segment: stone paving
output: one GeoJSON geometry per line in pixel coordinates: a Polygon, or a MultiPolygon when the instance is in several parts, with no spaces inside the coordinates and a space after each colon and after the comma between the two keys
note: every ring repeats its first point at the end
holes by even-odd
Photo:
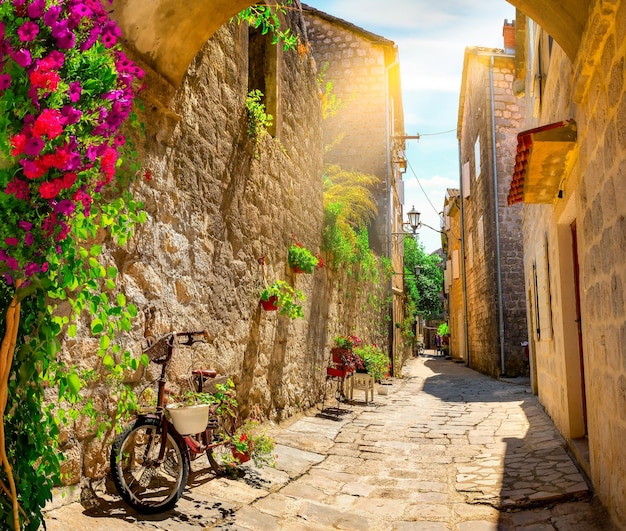
{"type": "Polygon", "coordinates": [[[139,515],[126,507],[108,484],[95,489],[91,497],[82,496],[84,501],[50,509],[45,517],[48,531],[145,530],[149,529],[180,530],[354,530],[479,531],[512,530],[537,531],[602,531],[614,529],[601,505],[592,497],[584,478],[566,452],[565,444],[527,386],[496,381],[448,360],[428,355],[408,361],[402,379],[395,379],[387,396],[376,395],[374,404],[353,403],[349,412],[334,420],[315,415],[303,416],[271,429],[277,441],[278,466],[260,470],[245,466],[246,475],[238,480],[213,477],[204,464],[195,461],[189,487],[173,511],[150,517],[139,515]]]}

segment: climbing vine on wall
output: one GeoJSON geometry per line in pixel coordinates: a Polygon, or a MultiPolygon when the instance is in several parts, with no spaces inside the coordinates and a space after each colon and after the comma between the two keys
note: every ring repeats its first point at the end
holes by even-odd
{"type": "MultiPolygon", "coordinates": [[[[143,221],[145,215],[129,193],[134,166],[127,166],[131,178],[120,178],[123,157],[134,154],[120,128],[133,114],[132,105],[143,71],[124,56],[117,42],[121,32],[98,0],[9,0],[0,3],[0,257],[0,331],[4,336],[0,351],[0,455],[3,467],[0,476],[0,526],[7,529],[39,529],[42,508],[60,478],[61,464],[56,451],[59,429],[65,420],[77,418],[78,410],[71,406],[79,402],[81,388],[96,378],[94,371],[82,371],[58,358],[62,334],[75,335],[77,318],[85,309],[91,313],[91,332],[99,338],[99,351],[119,398],[130,395],[120,379],[125,370],[139,367],[139,362],[114,343],[115,332],[128,329],[137,310],[116,289],[117,269],[103,260],[101,241],[125,244],[135,223],[143,221]],[[45,388],[58,390],[57,404],[44,404],[45,388]],[[57,310],[59,303],[67,307],[61,315],[57,310]]],[[[87,400],[82,411],[96,414],[93,405],[87,400]]],[[[120,401],[118,415],[123,415],[130,402],[120,401]]],[[[95,430],[104,431],[104,423],[95,430]]]]}

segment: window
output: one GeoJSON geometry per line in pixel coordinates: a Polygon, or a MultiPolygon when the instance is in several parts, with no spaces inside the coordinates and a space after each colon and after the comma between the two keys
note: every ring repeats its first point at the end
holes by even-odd
{"type": "Polygon", "coordinates": [[[481,154],[480,135],[476,139],[474,147],[474,159],[475,179],[478,180],[481,174],[481,154]]]}

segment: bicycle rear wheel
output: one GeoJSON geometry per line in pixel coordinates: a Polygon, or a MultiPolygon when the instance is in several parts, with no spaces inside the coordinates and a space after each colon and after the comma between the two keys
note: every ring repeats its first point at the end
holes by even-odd
{"type": "Polygon", "coordinates": [[[144,514],[153,514],[163,512],[173,508],[182,494],[188,479],[190,468],[189,458],[184,439],[174,431],[169,431],[164,441],[160,419],[151,417],[143,417],[125,429],[114,441],[110,457],[111,472],[114,483],[120,495],[131,507],[144,514]],[[165,445],[163,459],[159,459],[162,444],[165,445]]]}

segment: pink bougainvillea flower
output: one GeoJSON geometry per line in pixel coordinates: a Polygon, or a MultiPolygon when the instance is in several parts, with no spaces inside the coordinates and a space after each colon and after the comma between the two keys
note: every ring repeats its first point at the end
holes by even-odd
{"type": "Polygon", "coordinates": [[[25,145],[27,140],[25,135],[20,133],[20,134],[15,135],[11,138],[10,142],[11,146],[11,155],[15,157],[21,155],[24,151],[25,145]]]}
{"type": "Polygon", "coordinates": [[[33,135],[41,137],[41,136],[46,135],[49,139],[53,139],[60,135],[63,131],[63,118],[61,112],[57,109],[44,109],[40,115],[36,119],[33,125],[33,135]]]}
{"type": "Polygon", "coordinates": [[[30,73],[29,76],[32,86],[41,89],[45,89],[51,92],[56,90],[58,86],[60,80],[60,76],[56,71],[42,69],[38,69],[30,73]]]}
{"type": "Polygon", "coordinates": [[[41,164],[36,161],[22,159],[18,162],[22,165],[24,174],[27,178],[32,180],[37,179],[46,174],[47,168],[41,164]]]}
{"type": "Polygon", "coordinates": [[[6,237],[4,241],[5,244],[11,246],[16,246],[19,244],[19,240],[17,238],[13,237],[6,237]]]}
{"type": "Polygon", "coordinates": [[[42,182],[39,188],[39,192],[41,196],[46,199],[52,199],[57,196],[61,189],[58,182],[56,180],[49,182],[42,182]]]}
{"type": "Polygon", "coordinates": [[[33,224],[27,221],[22,220],[18,222],[18,227],[26,231],[30,231],[32,229],[33,225],[33,224]]]}
{"type": "Polygon", "coordinates": [[[29,20],[20,26],[17,31],[20,41],[25,42],[29,42],[35,40],[39,32],[39,26],[34,22],[29,20]]]}
{"type": "Polygon", "coordinates": [[[34,237],[32,233],[31,232],[27,232],[24,237],[24,241],[27,246],[29,246],[33,245],[34,241],[34,237]]]}
{"type": "Polygon", "coordinates": [[[13,257],[8,257],[6,260],[7,265],[13,270],[17,270],[19,268],[19,264],[17,260],[13,257]]]}
{"type": "Polygon", "coordinates": [[[0,90],[3,91],[9,88],[10,87],[12,78],[9,74],[1,74],[0,77],[0,90]]]}
{"type": "Polygon", "coordinates": [[[8,183],[5,189],[5,193],[8,195],[14,195],[18,199],[24,200],[28,200],[29,196],[29,188],[27,183],[16,178],[8,183]]]}

